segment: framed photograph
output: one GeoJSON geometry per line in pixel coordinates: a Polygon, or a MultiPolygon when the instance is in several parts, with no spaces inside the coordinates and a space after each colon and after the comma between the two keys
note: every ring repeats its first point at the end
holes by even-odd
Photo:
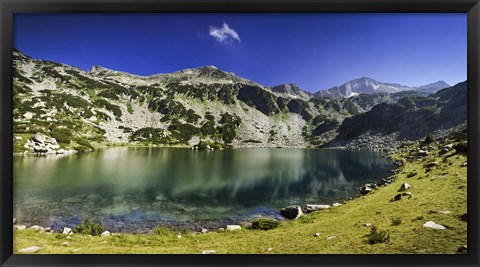
{"type": "Polygon", "coordinates": [[[477,0],[415,1],[352,0],[338,1],[244,1],[236,0],[54,1],[0,0],[1,12],[1,182],[1,266],[93,265],[98,266],[178,266],[309,265],[328,266],[411,265],[478,266],[479,92],[480,5],[477,0]]]}

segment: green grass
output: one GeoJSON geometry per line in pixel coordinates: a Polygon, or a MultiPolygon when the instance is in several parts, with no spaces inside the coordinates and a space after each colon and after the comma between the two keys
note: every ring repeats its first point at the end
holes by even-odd
{"type": "MultiPolygon", "coordinates": [[[[158,231],[168,234],[118,234],[107,237],[91,237],[79,234],[73,234],[71,239],[56,239],[54,234],[37,233],[27,230],[14,232],[14,253],[23,248],[36,245],[42,247],[39,253],[71,254],[74,248],[82,248],[78,253],[96,254],[101,253],[112,254],[177,254],[181,253],[198,254],[203,250],[212,249],[219,253],[294,254],[448,254],[454,254],[459,247],[466,244],[467,236],[467,224],[459,220],[458,216],[466,211],[467,199],[467,169],[459,166],[466,161],[466,156],[453,151],[441,156],[448,160],[441,160],[437,150],[430,152],[429,156],[406,163],[392,184],[380,188],[365,196],[349,201],[342,205],[308,215],[308,220],[301,220],[282,222],[277,228],[266,231],[243,229],[239,231],[218,233],[214,232],[198,235],[187,233],[180,237],[165,230],[158,231]],[[370,223],[382,231],[388,232],[390,240],[386,243],[368,244],[372,227],[365,227],[365,223],[370,223]],[[413,194],[413,199],[405,198],[399,201],[389,202],[404,181],[412,186],[408,191],[413,194]],[[430,220],[446,226],[447,230],[437,230],[421,227],[425,222],[430,220]],[[426,174],[423,164],[435,160],[440,163],[426,174]],[[451,214],[431,213],[430,210],[449,210],[451,214]],[[401,224],[393,225],[392,218],[401,218],[401,224]],[[416,176],[407,178],[407,174],[413,171],[417,172],[416,176]],[[66,241],[71,244],[67,247],[60,245],[66,241]],[[337,238],[325,240],[334,234],[337,238]],[[322,233],[320,237],[312,236],[316,233],[322,233]],[[273,247],[272,251],[266,250],[273,247]]],[[[404,152],[395,158],[408,158],[404,152]]]]}

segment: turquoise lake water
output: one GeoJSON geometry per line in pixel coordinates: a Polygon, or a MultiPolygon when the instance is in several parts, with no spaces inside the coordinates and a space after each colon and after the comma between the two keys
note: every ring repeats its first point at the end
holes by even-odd
{"type": "Polygon", "coordinates": [[[103,222],[107,230],[118,232],[145,232],[159,225],[195,228],[212,228],[227,224],[247,221],[257,217],[268,217],[282,219],[278,209],[291,204],[325,204],[355,196],[358,192],[358,187],[364,183],[377,181],[386,176],[394,165],[379,153],[310,149],[228,149],[221,151],[193,151],[181,148],[142,148],[121,147],[65,156],[54,155],[39,157],[30,156],[14,157],[14,215],[20,223],[28,225],[36,224],[58,228],[75,225],[84,219],[93,218],[103,222]]]}

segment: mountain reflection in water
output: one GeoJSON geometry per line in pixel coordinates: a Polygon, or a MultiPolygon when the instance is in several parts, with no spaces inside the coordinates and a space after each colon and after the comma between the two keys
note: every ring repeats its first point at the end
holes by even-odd
{"type": "Polygon", "coordinates": [[[93,217],[115,222],[116,230],[150,227],[158,222],[169,223],[244,219],[248,217],[265,215],[277,216],[279,208],[291,204],[326,203],[347,198],[354,195],[361,184],[378,180],[387,175],[393,164],[379,153],[308,149],[229,149],[222,151],[194,151],[178,148],[135,148],[119,147],[90,153],[65,156],[14,157],[14,213],[17,219],[28,224],[39,223],[57,225],[70,225],[82,219],[93,217]]]}

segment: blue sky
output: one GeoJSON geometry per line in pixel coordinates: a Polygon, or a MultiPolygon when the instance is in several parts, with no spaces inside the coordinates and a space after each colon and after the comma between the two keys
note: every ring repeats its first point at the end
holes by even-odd
{"type": "Polygon", "coordinates": [[[385,82],[392,82],[412,86],[417,86],[441,80],[453,84],[466,80],[467,58],[467,31],[465,14],[239,14],[17,14],[14,18],[14,46],[31,57],[55,61],[75,66],[87,70],[96,65],[140,75],[172,72],[181,69],[212,65],[267,86],[272,86],[284,83],[295,83],[305,90],[313,92],[335,86],[356,78],[368,77],[385,82]]]}

